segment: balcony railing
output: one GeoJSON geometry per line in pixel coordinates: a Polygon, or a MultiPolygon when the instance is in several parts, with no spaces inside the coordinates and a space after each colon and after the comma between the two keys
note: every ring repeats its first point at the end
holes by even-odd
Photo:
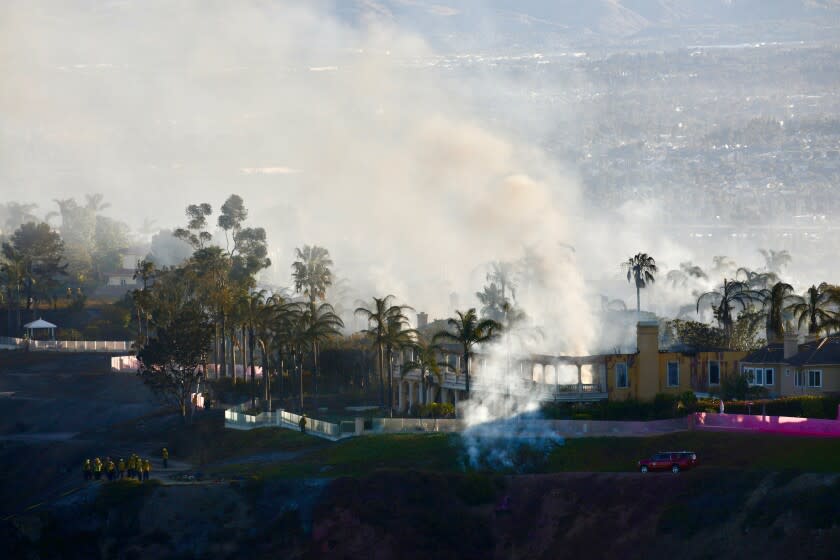
{"type": "Polygon", "coordinates": [[[54,340],[29,340],[20,338],[8,337],[0,337],[0,345],[33,351],[83,352],[127,352],[132,350],[132,342],[128,341],[76,341],[54,340]]]}

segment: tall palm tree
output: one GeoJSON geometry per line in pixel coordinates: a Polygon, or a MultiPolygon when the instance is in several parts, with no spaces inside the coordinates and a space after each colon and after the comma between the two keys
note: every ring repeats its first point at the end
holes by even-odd
{"type": "Polygon", "coordinates": [[[781,273],[783,267],[786,267],[792,260],[790,253],[786,250],[778,250],[780,251],[760,249],[759,250],[765,260],[765,267],[768,272],[775,273],[781,273]]]}
{"type": "Polygon", "coordinates": [[[743,281],[747,284],[749,288],[757,290],[767,289],[770,286],[780,281],[780,280],[777,274],[773,272],[764,272],[754,271],[745,267],[739,267],[736,272],[736,279],[743,277],[743,281]]]}
{"type": "MultiPolygon", "coordinates": [[[[389,412],[392,417],[393,413],[393,358],[395,350],[400,350],[411,347],[415,344],[419,333],[414,329],[408,328],[408,320],[406,316],[402,314],[396,314],[389,317],[386,324],[386,340],[385,347],[388,372],[388,400],[389,412]]],[[[402,306],[406,309],[413,309],[407,306],[402,306]]]]}
{"type": "Polygon", "coordinates": [[[832,325],[837,319],[837,313],[831,308],[835,308],[840,297],[840,290],[835,286],[823,282],[818,286],[812,285],[801,299],[787,307],[796,320],[799,328],[807,323],[809,335],[817,336],[832,325]]]}
{"type": "Polygon", "coordinates": [[[463,370],[465,375],[465,391],[468,399],[470,394],[470,359],[473,355],[475,346],[496,339],[502,329],[502,325],[496,321],[489,319],[479,320],[474,307],[465,312],[455,310],[457,317],[451,317],[446,320],[450,330],[443,330],[436,333],[432,339],[432,343],[449,342],[460,345],[462,349],[463,370]]]}
{"type": "Polygon", "coordinates": [[[758,298],[762,303],[762,312],[766,318],[766,322],[767,342],[777,341],[784,334],[783,313],[788,307],[798,296],[793,295],[794,288],[789,284],[782,282],[777,282],[770,288],[766,288],[758,291],[758,298]]]}
{"type": "Polygon", "coordinates": [[[420,404],[426,404],[426,385],[436,379],[440,384],[441,376],[441,366],[446,364],[438,362],[437,357],[438,357],[439,347],[433,344],[429,344],[419,338],[413,344],[414,354],[413,359],[403,364],[403,371],[419,370],[420,374],[420,404]]]}
{"type": "Polygon", "coordinates": [[[303,248],[296,248],[297,261],[292,264],[294,287],[297,292],[302,293],[309,298],[311,305],[315,303],[317,299],[323,300],[326,295],[326,289],[331,285],[333,280],[332,273],[330,268],[333,264],[327,249],[314,245],[304,245],[303,248]]]}
{"type": "Polygon", "coordinates": [[[94,212],[99,212],[111,206],[110,203],[104,203],[104,195],[100,193],[96,193],[94,194],[86,194],[85,197],[86,201],[85,208],[94,212]]]}
{"type": "Polygon", "coordinates": [[[735,270],[737,266],[734,260],[724,255],[718,255],[713,257],[713,267],[712,272],[715,274],[726,274],[731,272],[735,270]]]}
{"type": "Polygon", "coordinates": [[[9,334],[18,334],[21,322],[21,296],[27,274],[26,257],[9,244],[4,242],[2,249],[2,255],[3,259],[0,263],[0,276],[6,293],[8,329],[9,334]],[[14,330],[12,326],[13,306],[15,311],[14,330]]]}
{"type": "Polygon", "coordinates": [[[501,299],[506,301],[508,292],[510,292],[510,296],[512,300],[516,299],[515,293],[516,285],[515,280],[516,266],[514,263],[503,261],[490,262],[490,270],[487,274],[486,279],[497,286],[501,292],[501,299]]]}
{"type": "Polygon", "coordinates": [[[395,324],[406,324],[408,320],[404,311],[412,309],[408,306],[391,304],[394,295],[388,295],[382,298],[373,297],[373,304],[370,308],[359,307],[355,310],[355,314],[363,317],[368,322],[368,328],[361,331],[371,338],[375,349],[380,387],[380,404],[385,407],[385,391],[384,374],[386,366],[386,348],[395,328],[395,324]]]}
{"type": "MultiPolygon", "coordinates": [[[[247,331],[244,336],[246,340],[243,346],[247,347],[250,358],[248,365],[243,362],[243,368],[250,367],[250,372],[252,407],[256,406],[255,375],[255,363],[254,356],[258,340],[265,340],[265,333],[270,323],[270,315],[272,310],[267,303],[267,294],[265,290],[259,290],[245,294],[242,308],[243,314],[243,330],[247,331]]],[[[264,351],[263,353],[263,377],[267,375],[264,351]]]]}
{"type": "Polygon", "coordinates": [[[498,287],[494,281],[485,286],[481,292],[476,292],[476,296],[482,305],[481,312],[481,316],[493,319],[498,321],[502,318],[503,314],[502,308],[509,302],[504,296],[503,290],[498,287]]]}
{"type": "MultiPolygon", "coordinates": [[[[290,358],[293,365],[293,369],[290,375],[290,383],[295,372],[294,363],[295,365],[294,352],[298,334],[298,327],[301,323],[301,317],[307,306],[298,302],[287,302],[280,296],[276,294],[272,296],[273,304],[273,313],[271,319],[270,335],[266,338],[270,341],[270,346],[277,350],[277,359],[280,385],[279,390],[280,394],[284,394],[284,380],[286,368],[286,357],[290,358]]],[[[268,341],[265,346],[269,346],[268,341]]]]}
{"type": "Polygon", "coordinates": [[[698,297],[695,310],[699,313],[701,302],[709,301],[713,310],[714,316],[724,331],[727,347],[731,343],[734,325],[732,314],[738,307],[742,310],[747,309],[751,304],[760,300],[759,294],[750,288],[746,283],[735,280],[731,281],[724,279],[724,283],[718,290],[704,293],[698,297]]]}
{"type": "Polygon", "coordinates": [[[39,222],[38,217],[32,212],[37,208],[37,204],[31,203],[25,203],[9,202],[4,204],[0,203],[0,231],[10,234],[24,224],[31,222],[39,222]]]}
{"type": "Polygon", "coordinates": [[[319,372],[318,361],[318,350],[321,344],[330,338],[340,334],[344,324],[340,317],[336,313],[331,304],[323,303],[316,307],[312,305],[306,306],[302,316],[302,321],[304,328],[303,339],[311,353],[313,362],[313,393],[317,396],[318,388],[318,376],[319,372]]]}
{"type": "Polygon", "coordinates": [[[658,271],[654,258],[644,253],[638,253],[630,258],[621,266],[627,270],[627,279],[629,283],[632,279],[635,283],[637,298],[637,314],[640,313],[640,290],[655,282],[655,276],[658,271]]]}

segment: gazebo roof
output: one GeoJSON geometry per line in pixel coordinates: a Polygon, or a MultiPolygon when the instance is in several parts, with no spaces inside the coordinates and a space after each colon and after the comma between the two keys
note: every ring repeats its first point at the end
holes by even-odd
{"type": "Polygon", "coordinates": [[[41,318],[37,320],[24,325],[24,328],[29,329],[53,329],[58,327],[56,325],[46,321],[41,318]]]}

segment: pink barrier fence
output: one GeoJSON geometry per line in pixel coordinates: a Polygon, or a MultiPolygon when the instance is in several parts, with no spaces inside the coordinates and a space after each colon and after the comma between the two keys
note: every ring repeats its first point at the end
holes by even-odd
{"type": "Polygon", "coordinates": [[[694,413],[694,425],[695,429],[705,430],[763,432],[780,434],[836,437],[840,437],[840,421],[835,420],[800,418],[795,417],[705,413],[694,413]]]}

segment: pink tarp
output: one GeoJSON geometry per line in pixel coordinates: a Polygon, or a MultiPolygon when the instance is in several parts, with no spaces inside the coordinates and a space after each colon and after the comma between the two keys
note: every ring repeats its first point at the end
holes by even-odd
{"type": "Polygon", "coordinates": [[[702,430],[735,431],[763,432],[781,434],[835,437],[840,437],[840,421],[836,420],[817,419],[777,416],[729,414],[704,413],[694,413],[694,428],[702,430]]]}

